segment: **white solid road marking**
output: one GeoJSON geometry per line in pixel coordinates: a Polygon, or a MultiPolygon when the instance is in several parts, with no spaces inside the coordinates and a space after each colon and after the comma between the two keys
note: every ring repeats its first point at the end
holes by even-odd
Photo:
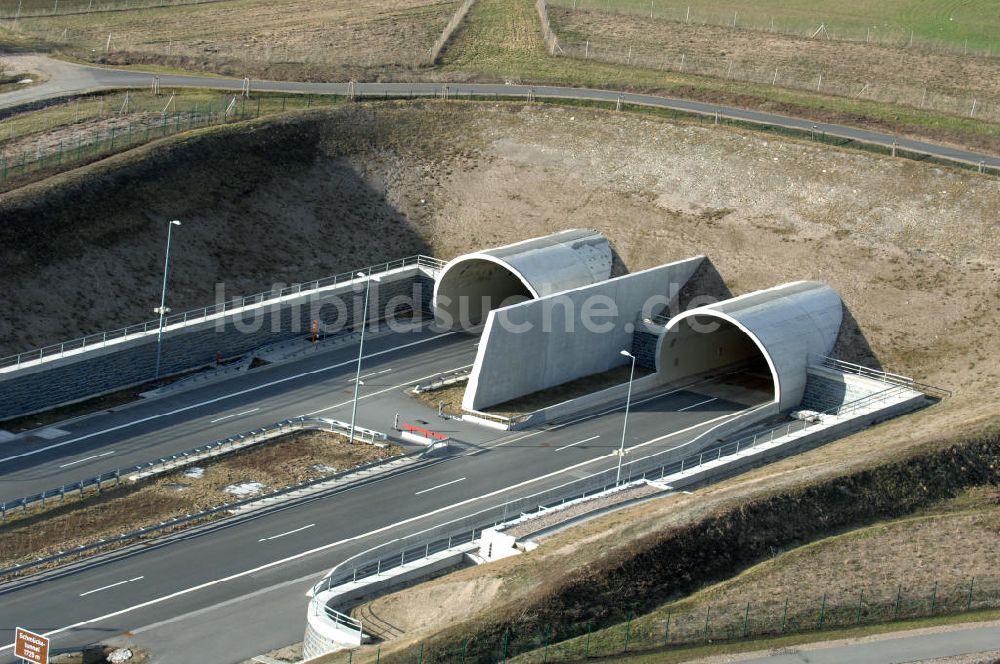
{"type": "Polygon", "coordinates": [[[680,409],[676,412],[683,412],[697,407],[717,400],[717,398],[711,398],[706,400],[705,400],[695,404],[680,409]]]}
{"type": "Polygon", "coordinates": [[[253,413],[260,410],[260,406],[249,410],[238,413],[230,414],[210,421],[210,423],[216,423],[230,418],[237,417],[253,413]]]}
{"type": "Polygon", "coordinates": [[[313,527],[317,524],[311,524],[283,533],[269,537],[259,539],[258,542],[263,542],[272,540],[303,531],[313,527]]]}
{"type": "MultiPolygon", "coordinates": [[[[67,445],[157,419],[177,414],[234,397],[239,396],[310,375],[350,365],[356,364],[357,359],[348,361],[264,383],[249,388],[163,413],[153,415],[95,432],[87,434],[65,441],[0,459],[1,463],[38,454],[67,445]]],[[[362,359],[368,359],[401,350],[456,334],[456,332],[449,332],[420,340],[367,355],[362,359]]]]}
{"type": "Polygon", "coordinates": [[[465,477],[458,479],[441,484],[433,487],[416,492],[414,495],[419,495],[441,488],[458,483],[463,481],[467,478],[465,477]]]}
{"type": "Polygon", "coordinates": [[[556,449],[557,452],[586,442],[600,438],[600,435],[596,435],[589,438],[566,445],[562,447],[556,449]]]}
{"type": "MultiPolygon", "coordinates": [[[[392,371],[391,367],[390,369],[387,369],[363,375],[360,377],[362,380],[368,378],[387,373],[392,371]]],[[[349,382],[354,383],[356,379],[352,378],[349,382]]]]}
{"type": "Polygon", "coordinates": [[[111,455],[116,452],[113,450],[103,453],[94,455],[81,459],[76,460],[59,466],[59,468],[64,468],[91,460],[111,455]]]}
{"type": "MultiPolygon", "coordinates": [[[[402,383],[388,387],[384,389],[364,395],[359,396],[359,400],[369,398],[413,384],[446,373],[450,373],[473,365],[463,365],[463,366],[444,371],[439,371],[423,377],[412,379],[402,383]]],[[[312,416],[326,411],[342,407],[353,403],[354,399],[350,399],[305,414],[300,417],[312,416]]]]}
{"type": "Polygon", "coordinates": [[[115,583],[82,593],[79,596],[81,597],[95,593],[122,585],[140,580],[144,578],[144,576],[139,576],[134,578],[122,581],[115,583]]]}
{"type": "MultiPolygon", "coordinates": [[[[83,620],[48,632],[43,635],[49,637],[126,614],[208,588],[242,578],[352,542],[397,529],[410,523],[431,517],[443,512],[461,507],[467,504],[490,498],[503,493],[571,471],[607,457],[598,457],[572,466],[476,497],[445,506],[356,536],[333,542],[218,579],[206,582],[193,586],[94,618],[83,620]]],[[[741,411],[737,413],[721,416],[686,429],[661,436],[636,446],[641,447],[694,428],[722,420],[731,419],[748,411],[741,411]]],[[[15,645],[11,643],[0,647],[0,652],[12,649],[15,645]]],[[[574,478],[570,483],[580,481],[574,478]]]]}

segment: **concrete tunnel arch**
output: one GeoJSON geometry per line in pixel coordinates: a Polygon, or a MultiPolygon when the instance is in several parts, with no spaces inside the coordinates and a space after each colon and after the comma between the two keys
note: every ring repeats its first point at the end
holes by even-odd
{"type": "Polygon", "coordinates": [[[689,310],[672,318],[657,344],[656,361],[657,373],[665,382],[679,382],[698,375],[733,366],[746,365],[770,374],[773,390],[773,400],[782,411],[800,404],[805,388],[810,355],[828,355],[837,341],[843,314],[842,301],[835,290],[820,282],[794,282],[689,310]]]}
{"type": "Polygon", "coordinates": [[[483,325],[490,310],[607,280],[611,275],[613,256],[609,241],[600,232],[584,229],[571,229],[546,236],[456,257],[445,265],[435,283],[433,301],[434,311],[440,323],[449,328],[471,330],[483,325]]]}

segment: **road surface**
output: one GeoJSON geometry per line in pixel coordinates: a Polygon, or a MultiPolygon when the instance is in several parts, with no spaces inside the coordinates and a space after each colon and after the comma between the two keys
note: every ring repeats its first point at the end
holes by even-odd
{"type": "MultiPolygon", "coordinates": [[[[371,428],[388,428],[395,410],[406,412],[454,438],[454,453],[389,479],[361,483],[117,555],[103,557],[81,567],[0,586],[0,646],[9,645],[15,624],[52,634],[57,648],[71,648],[129,632],[137,633],[137,642],[156,651],[156,662],[192,662],[194,643],[176,632],[210,628],[224,635],[207,645],[198,642],[196,653],[206,661],[235,662],[302,638],[306,590],[337,562],[376,546],[443,523],[458,522],[491,507],[501,517],[509,500],[615,469],[622,422],[620,406],[534,431],[505,432],[437,418],[436,413],[403,394],[404,386],[432,374],[470,363],[477,340],[471,336],[423,332],[414,337],[397,333],[374,340],[362,374],[378,379],[365,385],[358,423],[371,428]],[[266,596],[268,611],[260,611],[266,596]]],[[[151,450],[172,449],[281,417],[318,411],[336,415],[349,404],[354,362],[343,363],[353,350],[349,347],[78,422],[64,442],[96,434],[34,455],[26,442],[0,469],[19,483],[49,482],[105,462],[108,457],[84,460],[68,469],[59,466],[115,449],[114,458],[129,459],[135,446],[146,457],[151,450]]],[[[629,461],[658,454],[665,462],[714,442],[710,430],[747,406],[707,394],[710,383],[636,398],[629,417],[629,461]]],[[[0,663],[11,661],[11,647],[0,647],[0,663]]]]}
{"type": "Polygon", "coordinates": [[[735,658],[729,661],[742,664],[895,664],[924,661],[939,658],[1000,650],[1000,624],[966,626],[952,630],[913,634],[883,635],[855,643],[831,645],[820,644],[798,648],[789,648],[774,654],[746,659],[735,658]]]}
{"type": "MultiPolygon", "coordinates": [[[[540,97],[628,103],[712,116],[804,131],[813,131],[835,137],[888,147],[895,144],[901,149],[942,159],[1000,169],[1000,156],[873,131],[764,112],[674,98],[606,90],[539,85],[469,84],[451,84],[446,87],[449,95],[540,97]]],[[[162,88],[183,87],[241,91],[244,83],[242,79],[188,75],[171,75],[102,68],[56,61],[38,56],[27,56],[26,64],[46,72],[50,79],[40,85],[0,95],[0,109],[68,95],[114,88],[148,88],[156,75],[162,88]]],[[[437,83],[414,82],[410,83],[356,83],[353,92],[361,96],[435,96],[444,94],[445,86],[437,83]]],[[[317,83],[270,81],[252,81],[252,90],[278,93],[347,95],[350,91],[350,83],[317,83]]]]}

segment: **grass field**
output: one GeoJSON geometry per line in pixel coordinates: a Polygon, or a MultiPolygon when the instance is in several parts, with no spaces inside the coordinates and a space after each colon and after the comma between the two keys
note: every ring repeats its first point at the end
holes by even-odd
{"type": "Polygon", "coordinates": [[[711,25],[673,21],[650,17],[559,7],[549,11],[564,54],[628,66],[691,73],[727,80],[734,80],[897,104],[969,117],[974,109],[976,117],[1000,121],[1000,58],[973,57],[947,52],[818,39],[711,25]]]}
{"type": "Polygon", "coordinates": [[[174,92],[167,90],[157,94],[141,91],[88,95],[33,111],[13,115],[0,121],[0,193],[144,144],[168,135],[204,127],[282,112],[336,106],[339,102],[336,98],[298,95],[255,95],[250,100],[238,95],[186,89],[174,92]]]}
{"type": "MultiPolygon", "coordinates": [[[[744,634],[759,634],[810,631],[819,627],[846,626],[973,609],[996,609],[1000,604],[1000,554],[994,544],[1000,521],[996,489],[976,487],[919,515],[854,530],[784,552],[729,579],[709,586],[681,600],[668,603],[654,611],[634,618],[628,627],[633,650],[661,646],[665,638],[675,645],[742,638],[744,634]]],[[[588,647],[585,636],[548,648],[547,661],[579,660],[587,647],[591,656],[606,656],[622,652],[626,626],[622,624],[591,633],[588,647]]],[[[543,653],[535,651],[513,661],[541,662],[543,653]]]]}
{"type": "Polygon", "coordinates": [[[993,53],[1000,55],[1000,12],[994,0],[972,0],[964,2],[942,2],[938,0],[845,0],[828,7],[813,0],[549,0],[552,5],[632,14],[715,25],[761,30],[798,35],[810,35],[825,25],[829,38],[896,45],[912,45],[966,52],[970,50],[986,55],[993,53]]]}
{"type": "Polygon", "coordinates": [[[400,2],[335,0],[319,3],[303,0],[231,0],[114,12],[97,12],[38,18],[24,18],[17,22],[6,22],[7,28],[44,39],[61,51],[89,61],[120,63],[160,64],[258,78],[291,78],[319,80],[380,77],[426,65],[429,49],[458,5],[452,0],[404,0],[400,2]]]}
{"type": "Polygon", "coordinates": [[[784,88],[766,83],[755,83],[568,57],[549,57],[544,49],[534,5],[530,0],[479,0],[471,9],[467,22],[456,34],[453,42],[442,57],[442,68],[451,77],[476,80],[509,80],[517,82],[542,82],[576,86],[630,89],[697,99],[711,103],[730,104],[872,128],[885,129],[993,151],[1000,141],[1000,124],[983,121],[963,115],[947,114],[860,98],[837,96],[784,88]]]}

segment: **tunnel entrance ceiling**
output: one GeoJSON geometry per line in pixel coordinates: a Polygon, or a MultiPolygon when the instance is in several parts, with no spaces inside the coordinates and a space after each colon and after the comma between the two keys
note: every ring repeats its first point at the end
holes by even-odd
{"type": "Polygon", "coordinates": [[[695,376],[707,373],[735,371],[730,382],[761,389],[760,383],[764,382],[772,400],[778,401],[777,377],[767,356],[753,337],[730,321],[706,314],[680,318],[672,323],[661,342],[657,358],[657,371],[668,383],[682,382],[695,376]]]}
{"type": "Polygon", "coordinates": [[[480,329],[491,310],[556,293],[604,282],[610,278],[614,255],[606,237],[596,231],[585,229],[569,229],[552,234],[457,257],[443,267],[434,289],[434,307],[439,323],[449,328],[473,331],[480,329]]]}
{"type": "Polygon", "coordinates": [[[442,274],[438,287],[439,294],[435,303],[442,323],[448,327],[460,326],[467,327],[481,326],[490,310],[536,298],[537,295],[521,277],[502,264],[485,259],[468,259],[442,274]]]}

